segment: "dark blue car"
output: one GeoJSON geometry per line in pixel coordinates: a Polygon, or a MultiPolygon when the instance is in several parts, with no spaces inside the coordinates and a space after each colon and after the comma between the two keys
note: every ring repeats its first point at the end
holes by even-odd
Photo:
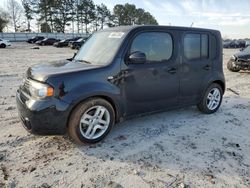
{"type": "Polygon", "coordinates": [[[80,143],[84,142],[93,143],[101,140],[107,135],[115,123],[135,116],[177,108],[190,105],[197,105],[199,110],[208,114],[216,112],[220,106],[225,88],[225,83],[222,65],[222,45],[220,32],[215,30],[179,27],[157,26],[128,26],[107,29],[97,32],[91,36],[78,52],[75,57],[71,59],[34,66],[28,69],[23,83],[18,90],[16,96],[18,110],[24,126],[29,132],[37,134],[63,134],[67,132],[74,140],[80,143]]]}

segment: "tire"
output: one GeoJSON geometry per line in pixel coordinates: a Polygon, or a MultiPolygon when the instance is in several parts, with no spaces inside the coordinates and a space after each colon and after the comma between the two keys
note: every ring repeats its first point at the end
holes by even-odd
{"type": "Polygon", "coordinates": [[[6,48],[6,45],[5,44],[1,44],[0,47],[1,48],[6,48]]]}
{"type": "Polygon", "coordinates": [[[229,70],[233,72],[239,72],[240,70],[241,69],[235,66],[234,65],[232,61],[229,61],[227,64],[228,71],[229,70]]]}
{"type": "Polygon", "coordinates": [[[216,83],[212,83],[206,90],[201,100],[197,106],[200,111],[206,114],[211,114],[217,111],[219,108],[221,104],[223,95],[222,87],[218,84],[216,83]],[[213,104],[209,102],[214,102],[214,104],[212,105],[213,104]]]}
{"type": "Polygon", "coordinates": [[[79,104],[73,111],[69,119],[68,128],[68,133],[71,138],[77,143],[81,144],[86,143],[95,143],[103,139],[109,132],[112,128],[115,122],[115,113],[113,108],[111,104],[105,100],[100,98],[93,98],[85,101],[79,104]],[[89,131],[87,130],[92,129],[89,131]]]}

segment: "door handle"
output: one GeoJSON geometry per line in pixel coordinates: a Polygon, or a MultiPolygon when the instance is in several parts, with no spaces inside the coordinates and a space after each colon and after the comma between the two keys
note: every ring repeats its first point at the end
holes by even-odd
{"type": "Polygon", "coordinates": [[[202,68],[205,70],[210,70],[211,68],[211,66],[210,65],[206,65],[202,68]]]}
{"type": "Polygon", "coordinates": [[[175,74],[177,71],[177,69],[176,68],[172,68],[167,71],[167,72],[171,74],[175,74]]]}

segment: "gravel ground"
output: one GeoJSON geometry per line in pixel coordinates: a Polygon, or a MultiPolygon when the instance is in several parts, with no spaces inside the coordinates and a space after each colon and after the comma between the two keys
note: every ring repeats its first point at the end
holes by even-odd
{"type": "MultiPolygon", "coordinates": [[[[32,45],[24,43],[13,43],[11,48],[0,49],[0,159],[0,187],[44,187],[80,187],[134,187],[138,188],[159,187],[250,187],[250,86],[249,82],[250,72],[233,73],[224,68],[227,84],[227,88],[231,88],[234,92],[227,90],[221,107],[217,113],[210,115],[201,114],[195,107],[191,107],[157,114],[134,119],[118,124],[114,128],[105,140],[95,145],[76,145],[66,136],[37,136],[27,133],[21,124],[18,118],[15,103],[15,93],[27,68],[34,64],[50,61],[63,59],[71,57],[75,51],[67,48],[42,47],[38,50],[31,49],[32,45]]],[[[229,58],[237,50],[224,50],[224,66],[229,58]]]]}

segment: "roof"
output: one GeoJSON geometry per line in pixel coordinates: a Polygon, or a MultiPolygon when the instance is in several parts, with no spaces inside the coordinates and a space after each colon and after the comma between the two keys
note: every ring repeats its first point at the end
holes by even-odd
{"type": "Polygon", "coordinates": [[[105,29],[105,30],[114,31],[119,31],[128,32],[134,29],[144,28],[147,29],[166,29],[175,30],[173,29],[180,30],[197,31],[205,31],[220,32],[217,30],[202,28],[189,27],[173,26],[167,26],[151,25],[134,25],[132,26],[123,26],[113,27],[105,29]]]}

